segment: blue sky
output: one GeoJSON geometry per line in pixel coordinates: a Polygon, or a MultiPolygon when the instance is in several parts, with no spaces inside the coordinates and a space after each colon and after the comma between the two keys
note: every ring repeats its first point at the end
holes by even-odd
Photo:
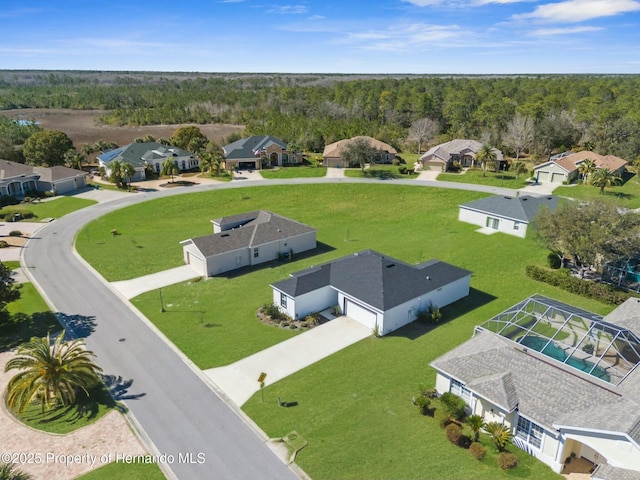
{"type": "Polygon", "coordinates": [[[339,0],[278,2],[249,0],[112,0],[101,2],[90,0],[1,0],[0,5],[0,22],[3,26],[0,41],[0,69],[141,70],[159,71],[337,73],[436,73],[473,74],[496,73],[640,73],[640,0],[339,0]]]}

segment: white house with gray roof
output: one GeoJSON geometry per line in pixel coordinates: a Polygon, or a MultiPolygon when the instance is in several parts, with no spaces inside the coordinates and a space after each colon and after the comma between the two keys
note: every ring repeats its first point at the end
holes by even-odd
{"type": "Polygon", "coordinates": [[[199,168],[199,161],[192,153],[177,147],[164,145],[158,142],[135,142],[106,152],[104,152],[97,156],[99,166],[105,169],[106,176],[110,176],[112,162],[128,163],[132,165],[136,172],[130,181],[141,181],[146,179],[145,170],[148,164],[152,170],[158,174],[161,172],[163,162],[168,159],[171,158],[181,172],[199,168]]]}
{"type": "Polygon", "coordinates": [[[31,190],[36,191],[47,191],[59,194],[75,190],[86,186],[86,181],[87,173],[83,171],[70,168],[64,166],[44,167],[32,166],[4,160],[0,160],[0,195],[16,196],[21,197],[31,190]]]}
{"type": "Polygon", "coordinates": [[[431,306],[444,307],[468,295],[471,271],[437,260],[432,260],[414,266],[371,250],[365,250],[293,274],[287,279],[272,284],[274,304],[292,318],[301,318],[337,305],[341,313],[384,335],[414,321],[419,311],[427,310],[431,306]]]}
{"type": "Polygon", "coordinates": [[[552,211],[558,206],[558,198],[554,196],[520,196],[516,197],[495,195],[460,205],[458,220],[480,226],[485,233],[501,232],[519,237],[525,238],[528,226],[534,219],[541,207],[545,207],[552,211]]]}
{"type": "Polygon", "coordinates": [[[256,136],[240,139],[230,144],[223,146],[225,161],[225,167],[230,170],[238,168],[241,169],[261,169],[263,164],[274,166],[286,166],[299,164],[303,162],[302,154],[298,152],[289,151],[285,142],[273,136],[266,135],[260,136],[256,136]]]}
{"type": "Polygon", "coordinates": [[[496,421],[509,426],[514,436],[514,443],[548,465],[556,472],[562,472],[565,464],[575,457],[582,457],[595,465],[606,464],[614,468],[601,470],[599,478],[609,480],[619,477],[603,473],[619,469],[640,472],[640,317],[640,298],[631,298],[605,317],[535,294],[477,327],[472,338],[430,363],[437,372],[436,388],[439,393],[451,392],[462,397],[468,405],[468,412],[482,415],[487,422],[496,421]]]}
{"type": "Polygon", "coordinates": [[[316,229],[272,212],[260,210],[212,220],[214,234],[189,239],[182,242],[184,262],[193,267],[201,276],[213,276],[244,267],[263,263],[316,248],[316,229]]]}

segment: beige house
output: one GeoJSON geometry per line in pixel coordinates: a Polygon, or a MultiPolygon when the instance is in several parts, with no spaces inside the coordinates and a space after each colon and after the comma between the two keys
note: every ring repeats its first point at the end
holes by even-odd
{"type": "Polygon", "coordinates": [[[386,143],[367,136],[357,136],[350,139],[346,139],[326,145],[323,152],[323,165],[329,167],[341,167],[346,168],[358,166],[359,165],[349,165],[342,157],[342,153],[344,148],[356,140],[363,139],[368,140],[371,146],[376,150],[369,163],[383,163],[387,164],[392,163],[397,153],[393,147],[386,143]]]}
{"type": "Polygon", "coordinates": [[[223,147],[225,162],[225,168],[229,170],[236,169],[260,169],[264,167],[287,166],[300,165],[303,161],[303,156],[301,152],[293,152],[289,150],[285,142],[273,136],[250,136],[236,141],[223,147]]]}
{"type": "MultiPolygon", "coordinates": [[[[476,154],[482,148],[482,143],[475,140],[463,139],[455,139],[448,142],[434,146],[422,155],[419,160],[425,170],[446,171],[452,166],[453,162],[459,163],[461,167],[465,168],[479,166],[476,161],[476,154]]],[[[503,154],[499,149],[492,148],[492,152],[495,154],[497,163],[496,167],[498,170],[502,169],[502,163],[504,160],[503,154]]]]}
{"type": "Polygon", "coordinates": [[[579,152],[567,152],[552,157],[549,161],[534,167],[534,176],[538,182],[563,183],[570,183],[578,179],[580,175],[579,170],[581,165],[585,160],[589,159],[593,160],[597,168],[607,168],[617,175],[622,175],[628,162],[618,157],[611,155],[604,156],[595,152],[583,150],[579,152]]]}

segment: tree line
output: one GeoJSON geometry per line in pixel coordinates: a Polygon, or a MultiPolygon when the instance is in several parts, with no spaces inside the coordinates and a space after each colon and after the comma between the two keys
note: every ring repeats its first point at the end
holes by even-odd
{"type": "Polygon", "coordinates": [[[427,144],[458,138],[473,138],[503,149],[514,157],[528,151],[543,160],[551,152],[579,146],[634,161],[640,151],[640,75],[566,75],[479,77],[468,76],[454,77],[418,76],[369,78],[365,76],[244,75],[143,77],[139,75],[126,82],[126,74],[110,82],[80,81],[74,75],[48,75],[29,82],[0,80],[0,109],[35,108],[107,109],[101,120],[106,125],[137,125],[185,123],[229,123],[246,125],[246,134],[272,134],[310,151],[321,151],[325,144],[359,135],[369,135],[388,143],[400,150],[420,150],[427,144]],[[524,147],[508,142],[518,124],[532,130],[531,140],[524,147]],[[428,121],[432,126],[431,138],[417,138],[410,132],[419,121],[428,121]]]}

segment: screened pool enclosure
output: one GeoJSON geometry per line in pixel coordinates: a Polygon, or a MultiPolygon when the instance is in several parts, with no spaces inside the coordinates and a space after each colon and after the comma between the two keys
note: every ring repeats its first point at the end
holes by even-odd
{"type": "Polygon", "coordinates": [[[477,328],[491,331],[519,344],[524,348],[534,350],[554,360],[586,373],[605,382],[617,385],[640,363],[640,340],[633,332],[604,321],[601,316],[539,295],[534,295],[492,318],[477,328]]]}

